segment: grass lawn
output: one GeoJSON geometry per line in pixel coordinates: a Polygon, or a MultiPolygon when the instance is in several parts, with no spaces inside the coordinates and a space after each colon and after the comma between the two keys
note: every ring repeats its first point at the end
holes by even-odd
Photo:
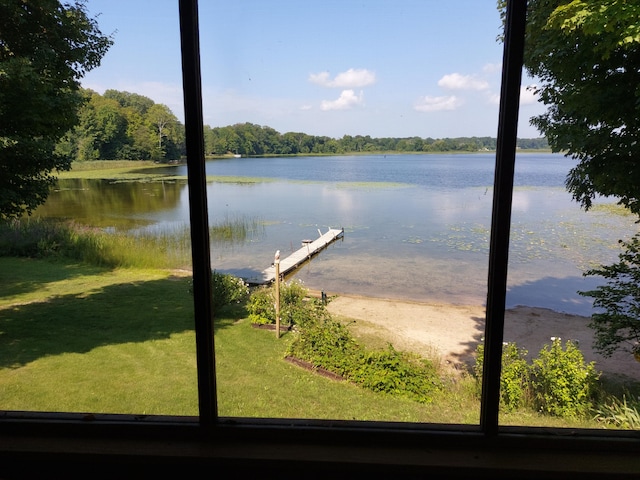
{"type": "Polygon", "coordinates": [[[117,413],[195,415],[197,411],[196,372],[192,306],[186,278],[173,278],[167,272],[148,270],[109,270],[72,263],[13,258],[0,258],[0,409],[117,413]]]}
{"type": "MultiPolygon", "coordinates": [[[[0,257],[0,410],[15,410],[176,415],[197,415],[197,387],[192,297],[188,290],[188,277],[174,275],[168,270],[136,269],[104,269],[71,262],[0,257]]],[[[283,357],[292,335],[287,333],[277,340],[273,331],[252,328],[241,306],[223,308],[216,314],[215,327],[216,362],[219,414],[223,416],[363,420],[478,424],[480,407],[472,381],[449,381],[446,388],[428,405],[366,390],[346,382],[329,379],[286,362],[283,357]]],[[[530,412],[516,413],[500,417],[507,424],[584,427],[598,427],[593,421],[572,421],[539,416],[530,412]]]]}
{"type": "MultiPolygon", "coordinates": [[[[188,291],[188,278],[171,276],[168,271],[131,269],[108,270],[69,262],[2,257],[0,261],[0,410],[73,411],[100,413],[197,415],[196,369],[192,298],[188,291]]],[[[345,382],[331,380],[290,364],[283,359],[289,338],[287,333],[277,340],[273,332],[252,328],[240,308],[226,308],[218,313],[215,332],[219,408],[220,416],[273,417],[409,421],[477,422],[479,405],[439,412],[438,408],[367,391],[345,382]]]]}

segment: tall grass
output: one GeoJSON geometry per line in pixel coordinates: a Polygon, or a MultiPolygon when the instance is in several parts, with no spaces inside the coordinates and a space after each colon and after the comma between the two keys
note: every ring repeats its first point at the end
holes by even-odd
{"type": "Polygon", "coordinates": [[[100,229],[80,225],[76,223],[27,218],[0,223],[0,256],[8,256],[38,258],[62,257],[81,261],[92,265],[111,268],[122,267],[153,268],[178,268],[190,265],[190,247],[188,229],[178,232],[131,235],[121,232],[110,233],[100,229]]]}
{"type": "Polygon", "coordinates": [[[210,227],[210,239],[214,242],[232,244],[242,243],[248,239],[254,239],[264,234],[264,223],[255,217],[249,218],[242,215],[232,215],[226,214],[224,218],[221,222],[215,224],[210,227]]]}
{"type": "MultiPolygon", "coordinates": [[[[0,223],[0,256],[40,258],[61,257],[77,260],[93,265],[110,268],[190,268],[191,262],[190,228],[186,225],[170,230],[145,231],[136,233],[115,231],[111,232],[66,221],[26,218],[0,223]]],[[[210,237],[214,243],[241,243],[262,234],[263,224],[257,219],[227,216],[219,223],[210,227],[210,237]]]]}

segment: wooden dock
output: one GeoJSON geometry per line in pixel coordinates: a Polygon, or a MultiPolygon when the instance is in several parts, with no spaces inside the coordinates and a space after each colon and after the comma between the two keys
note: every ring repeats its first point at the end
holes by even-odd
{"type": "MultiPolygon", "coordinates": [[[[321,235],[315,240],[303,240],[303,246],[289,256],[280,261],[280,273],[281,277],[285,276],[307,261],[336,240],[343,237],[344,233],[344,229],[329,229],[326,233],[322,234],[320,230],[317,232],[321,235]]],[[[272,265],[266,269],[257,277],[245,280],[251,285],[266,285],[275,281],[275,265],[272,265]]]]}

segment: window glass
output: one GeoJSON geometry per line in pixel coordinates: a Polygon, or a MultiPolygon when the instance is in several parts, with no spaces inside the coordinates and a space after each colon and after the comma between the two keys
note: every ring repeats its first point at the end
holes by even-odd
{"type": "Polygon", "coordinates": [[[178,12],[176,2],[165,2],[157,10],[148,2],[91,2],[86,5],[88,16],[96,17],[102,33],[112,36],[114,42],[98,67],[81,80],[86,103],[79,112],[80,124],[56,147],[73,158],[71,171],[61,173],[45,204],[20,222],[3,222],[0,288],[0,409],[10,410],[187,415],[198,415],[193,306],[190,284],[191,257],[188,218],[185,207],[185,176],[156,175],[156,165],[180,161],[184,148],[184,137],[178,12]]]}
{"type": "MultiPolygon", "coordinates": [[[[637,284],[632,278],[634,265],[608,280],[594,271],[617,263],[626,249],[619,241],[629,242],[638,231],[637,216],[618,204],[619,195],[601,196],[615,178],[615,170],[624,157],[632,155],[634,142],[616,141],[618,133],[624,139],[626,126],[638,117],[621,103],[595,101],[591,99],[611,95],[610,89],[623,96],[633,94],[625,82],[611,80],[617,75],[626,75],[620,50],[606,56],[593,46],[616,34],[580,27],[573,33],[576,46],[567,44],[558,24],[549,21],[550,10],[541,2],[531,2],[525,61],[526,66],[521,97],[519,137],[524,137],[525,121],[538,126],[540,134],[554,139],[550,146],[559,153],[541,152],[529,153],[521,147],[516,156],[510,244],[507,305],[505,318],[500,420],[501,424],[572,427],[637,428],[637,397],[640,374],[633,354],[634,336],[631,329],[631,341],[617,341],[627,333],[621,323],[625,313],[623,305],[634,304],[637,284]],[[587,162],[607,164],[605,179],[592,176],[595,193],[588,211],[574,197],[576,180],[585,183],[589,177],[575,174],[580,163],[573,153],[587,162]],[[597,328],[593,320],[607,311],[589,292],[602,292],[615,308],[608,310],[611,330],[597,328]],[[576,61],[560,61],[569,50],[576,61]],[[545,48],[552,48],[553,56],[541,55],[545,48]]],[[[559,14],[572,16],[571,9],[559,14]]],[[[632,175],[632,170],[625,170],[623,176],[632,175]]]]}
{"type": "Polygon", "coordinates": [[[285,275],[281,288],[281,336],[259,323],[272,321],[275,300],[269,292],[253,297],[246,312],[223,308],[216,315],[216,370],[220,416],[320,418],[478,424],[480,388],[474,377],[474,359],[483,335],[502,46],[495,40],[502,27],[494,2],[377,1],[371,2],[255,2],[203,2],[200,6],[201,58],[206,152],[216,158],[207,162],[211,224],[232,220],[245,223],[247,235],[235,241],[212,239],[212,268],[259,283],[263,271],[271,267],[279,250],[282,269],[288,257],[331,229],[344,230],[343,238],[332,243],[293,273],[285,275]],[[336,323],[309,320],[317,313],[299,312],[284,305],[296,281],[315,298],[328,297],[327,309],[336,323]],[[426,359],[426,367],[405,353],[426,359]],[[302,348],[313,343],[315,353],[302,348]]]}

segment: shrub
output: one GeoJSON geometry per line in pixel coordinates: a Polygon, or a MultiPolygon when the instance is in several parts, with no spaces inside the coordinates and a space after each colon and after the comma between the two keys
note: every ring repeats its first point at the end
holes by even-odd
{"type": "MultiPolygon", "coordinates": [[[[353,338],[347,327],[331,318],[328,314],[319,313],[315,316],[311,315],[297,328],[294,340],[287,349],[287,354],[301,359],[340,375],[352,382],[373,391],[396,395],[424,403],[429,403],[432,399],[432,393],[441,386],[435,367],[428,361],[419,359],[415,356],[397,351],[390,345],[387,350],[377,351],[369,351],[360,346],[353,338]]],[[[323,312],[325,307],[318,303],[316,312],[323,312]]]]}
{"type": "MultiPolygon", "coordinates": [[[[293,325],[302,324],[310,318],[314,319],[327,314],[325,308],[318,308],[322,305],[316,300],[307,300],[308,290],[302,286],[302,283],[298,281],[292,281],[288,283],[282,283],[280,287],[280,316],[282,324],[293,325]]],[[[275,303],[275,291],[273,287],[259,287],[252,292],[247,305],[250,321],[255,324],[274,324],[276,320],[275,303]]]]}
{"type": "Polygon", "coordinates": [[[275,300],[272,289],[267,287],[261,286],[252,291],[247,304],[247,310],[249,313],[249,319],[251,323],[258,324],[275,324],[275,300]]]}
{"type": "Polygon", "coordinates": [[[287,354],[301,359],[311,363],[315,366],[324,368],[345,377],[354,367],[354,363],[360,348],[349,331],[345,326],[329,317],[322,319],[316,318],[306,321],[296,329],[294,339],[288,348],[287,354]]]}
{"type": "Polygon", "coordinates": [[[528,352],[524,349],[518,348],[515,342],[509,342],[504,345],[502,355],[501,392],[501,399],[506,410],[512,411],[526,404],[528,395],[530,369],[525,358],[528,352]]]}
{"type": "MultiPolygon", "coordinates": [[[[530,386],[530,369],[525,358],[528,352],[524,349],[520,349],[515,342],[511,342],[503,344],[501,363],[500,394],[501,407],[509,412],[526,405],[528,401],[530,386]]],[[[476,350],[476,362],[474,368],[479,394],[480,389],[483,365],[484,344],[479,344],[476,350]]]]}
{"type": "Polygon", "coordinates": [[[295,325],[304,322],[307,316],[312,314],[313,308],[309,308],[305,299],[308,294],[308,290],[302,286],[302,283],[298,281],[292,281],[288,283],[282,283],[280,287],[280,309],[281,322],[285,324],[295,325]]]}
{"type": "Polygon", "coordinates": [[[585,365],[583,356],[574,342],[567,341],[564,350],[560,338],[552,338],[551,346],[545,345],[539,354],[539,358],[533,359],[531,385],[532,385],[534,405],[541,412],[563,417],[581,417],[587,414],[592,407],[597,390],[597,383],[599,376],[594,367],[594,362],[585,365]]]}
{"type": "Polygon", "coordinates": [[[213,270],[211,279],[212,301],[213,308],[218,308],[233,303],[239,303],[245,300],[249,293],[248,287],[243,280],[230,274],[219,273],[213,270]]]}
{"type": "Polygon", "coordinates": [[[389,344],[387,350],[375,351],[360,351],[359,366],[353,371],[348,373],[348,378],[355,383],[375,392],[382,392],[397,395],[423,403],[429,403],[432,399],[431,395],[441,384],[433,364],[425,360],[421,360],[417,356],[397,351],[389,344]]]}

